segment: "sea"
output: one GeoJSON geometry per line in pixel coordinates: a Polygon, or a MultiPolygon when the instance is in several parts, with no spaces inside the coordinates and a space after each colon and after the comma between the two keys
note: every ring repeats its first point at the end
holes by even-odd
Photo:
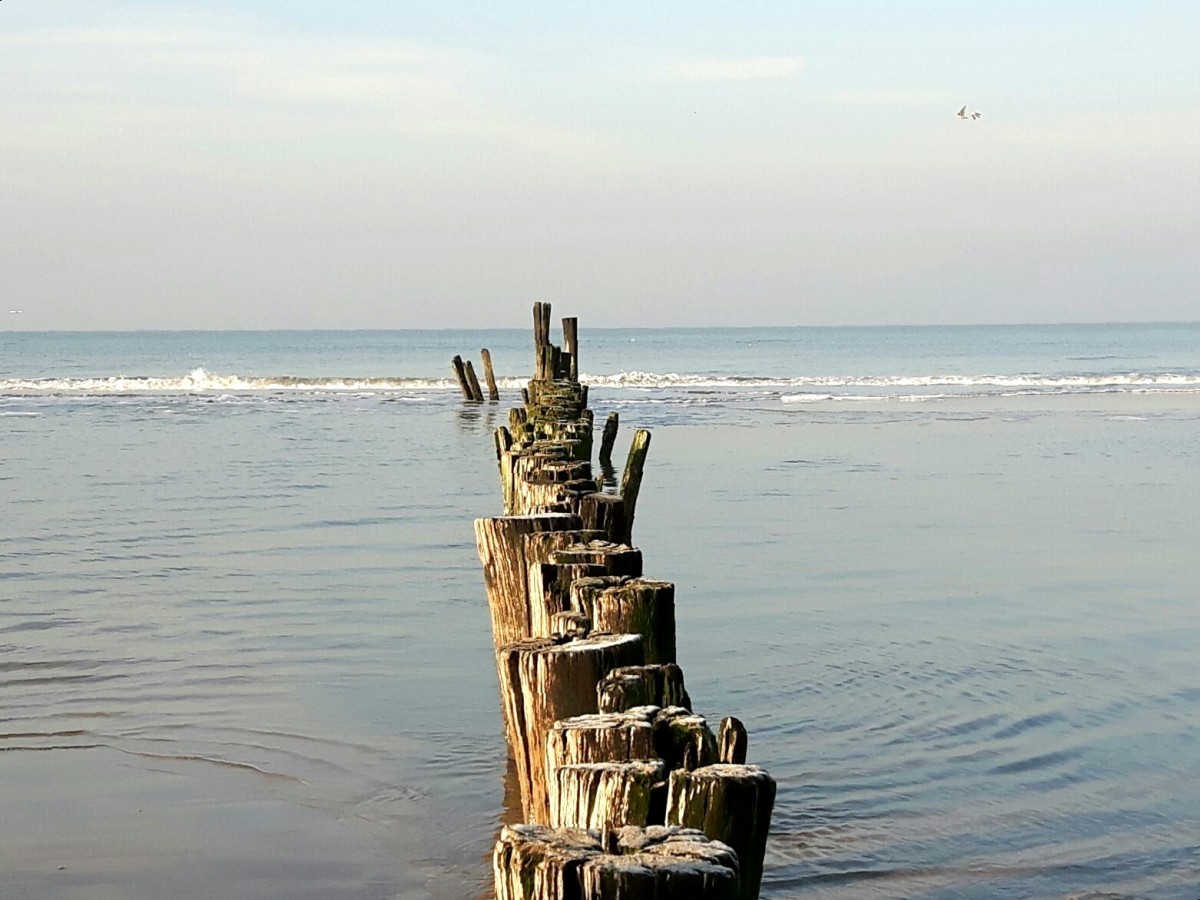
{"type": "MultiPolygon", "coordinates": [[[[748,726],[750,761],[767,767],[779,784],[761,894],[766,898],[1200,898],[1200,324],[591,330],[582,316],[579,365],[598,424],[618,412],[617,468],[635,427],[653,433],[633,531],[649,576],[676,583],[679,657],[696,709],[714,721],[733,714],[748,726]]],[[[0,898],[22,900],[487,898],[495,835],[515,815],[473,519],[502,512],[493,438],[533,368],[532,329],[528,330],[0,333],[0,898]],[[451,377],[451,356],[478,359],[489,348],[500,382],[500,403],[466,404],[451,377]]]]}

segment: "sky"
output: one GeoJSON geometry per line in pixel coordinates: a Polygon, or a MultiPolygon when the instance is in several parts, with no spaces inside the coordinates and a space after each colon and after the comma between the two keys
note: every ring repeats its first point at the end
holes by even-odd
{"type": "Polygon", "coordinates": [[[2,0],[0,24],[0,328],[26,330],[524,327],[536,299],[594,326],[843,325],[1195,320],[1200,298],[1200,4],[1185,2],[776,2],[494,2],[435,0],[141,2],[137,0],[2,0]],[[963,104],[982,118],[957,118],[963,104]]]}

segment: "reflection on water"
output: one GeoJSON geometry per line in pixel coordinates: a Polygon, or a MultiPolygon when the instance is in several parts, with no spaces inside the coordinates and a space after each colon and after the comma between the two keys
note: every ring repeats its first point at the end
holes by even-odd
{"type": "MultiPolygon", "coordinates": [[[[1131,399],[969,401],[930,409],[683,400],[593,392],[593,404],[656,432],[639,501],[637,535],[650,575],[677,582],[680,656],[699,712],[742,717],[750,730],[750,758],[769,767],[780,783],[764,897],[1181,897],[1200,883],[1200,728],[1198,567],[1194,544],[1200,413],[1183,400],[1150,416],[1131,399]]],[[[0,553],[0,762],[7,814],[0,818],[0,869],[15,896],[96,895],[117,883],[126,897],[459,897],[486,895],[490,843],[517,807],[506,775],[491,640],[470,522],[499,508],[491,432],[508,407],[464,404],[448,395],[409,402],[385,395],[269,395],[24,399],[6,423],[4,481],[8,510],[0,553]]]]}
{"type": "Polygon", "coordinates": [[[611,459],[601,458],[598,461],[603,486],[607,488],[616,488],[618,483],[616,470],[612,463],[611,459]]]}
{"type": "Polygon", "coordinates": [[[507,424],[507,408],[501,410],[495,402],[486,402],[482,403],[462,401],[456,410],[456,418],[460,430],[465,434],[491,433],[497,426],[498,421],[507,424]]]}

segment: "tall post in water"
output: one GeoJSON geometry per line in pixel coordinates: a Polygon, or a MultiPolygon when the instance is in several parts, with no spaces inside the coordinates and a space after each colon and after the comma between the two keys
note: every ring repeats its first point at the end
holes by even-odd
{"type": "Polygon", "coordinates": [[[487,348],[483,348],[480,352],[486,383],[488,387],[490,401],[495,402],[499,400],[499,391],[494,374],[490,352],[487,348]]]}
{"type": "Polygon", "coordinates": [[[466,369],[461,356],[455,355],[452,360],[452,366],[459,386],[465,399],[469,401],[475,399],[467,375],[466,369]]]}

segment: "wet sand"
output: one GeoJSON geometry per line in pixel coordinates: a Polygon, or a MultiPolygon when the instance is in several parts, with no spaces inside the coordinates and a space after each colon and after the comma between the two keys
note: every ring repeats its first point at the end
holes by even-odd
{"type": "Polygon", "coordinates": [[[333,813],[269,795],[261,786],[262,776],[205,761],[143,758],[106,747],[0,754],[0,782],[4,787],[4,803],[0,821],[0,897],[48,900],[207,900],[214,897],[265,898],[428,898],[418,860],[421,852],[418,822],[397,823],[393,839],[383,844],[356,823],[333,813]]]}

